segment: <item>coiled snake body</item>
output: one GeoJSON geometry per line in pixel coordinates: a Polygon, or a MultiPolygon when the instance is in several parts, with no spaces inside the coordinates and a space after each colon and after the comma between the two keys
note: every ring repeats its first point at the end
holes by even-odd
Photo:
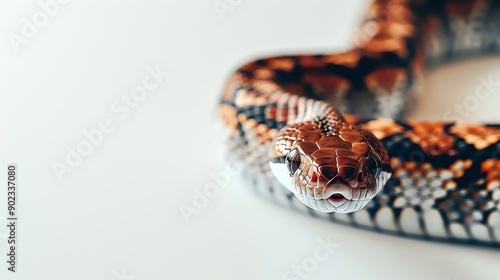
{"type": "Polygon", "coordinates": [[[479,0],[475,1],[442,0],[432,1],[376,0],[370,6],[356,35],[354,47],[345,53],[272,57],[249,62],[233,74],[225,89],[219,109],[222,120],[231,130],[231,142],[253,170],[257,188],[263,190],[277,202],[330,220],[402,235],[461,242],[488,244],[500,244],[500,125],[402,121],[412,104],[424,69],[452,59],[500,51],[500,1],[479,0]]]}

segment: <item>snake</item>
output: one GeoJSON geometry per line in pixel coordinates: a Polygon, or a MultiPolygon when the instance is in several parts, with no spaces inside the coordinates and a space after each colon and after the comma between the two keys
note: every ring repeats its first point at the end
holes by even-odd
{"type": "MultiPolygon", "coordinates": [[[[218,107],[220,119],[229,132],[228,148],[246,165],[246,174],[253,182],[255,190],[278,204],[330,221],[401,236],[439,241],[492,246],[500,245],[500,125],[449,120],[432,122],[407,119],[422,90],[424,72],[454,60],[494,54],[500,50],[500,1],[486,0],[375,0],[368,5],[360,24],[354,31],[352,47],[344,51],[263,57],[245,63],[230,75],[224,88],[218,107]]],[[[485,88],[475,94],[483,101],[490,92],[485,88]]]]}

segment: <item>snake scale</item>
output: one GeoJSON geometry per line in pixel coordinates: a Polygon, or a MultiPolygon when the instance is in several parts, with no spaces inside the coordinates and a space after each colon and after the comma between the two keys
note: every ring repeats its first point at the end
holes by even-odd
{"type": "Polygon", "coordinates": [[[421,86],[423,71],[448,61],[480,55],[496,53],[500,50],[500,1],[476,0],[463,1],[455,0],[375,0],[369,6],[360,26],[356,29],[353,47],[342,53],[292,55],[263,58],[244,64],[229,78],[218,109],[222,120],[229,129],[231,149],[246,162],[254,188],[277,203],[332,221],[399,235],[436,240],[500,246],[500,125],[434,122],[417,122],[405,119],[421,86]]]}

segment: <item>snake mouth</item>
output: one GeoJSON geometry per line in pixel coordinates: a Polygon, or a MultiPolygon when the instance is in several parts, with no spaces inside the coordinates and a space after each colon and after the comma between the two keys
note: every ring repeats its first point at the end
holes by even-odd
{"type": "Polygon", "coordinates": [[[348,199],[342,194],[340,193],[336,193],[332,195],[327,199],[330,200],[331,202],[338,203],[342,202],[348,199]]]}
{"type": "Polygon", "coordinates": [[[371,197],[357,197],[351,198],[348,194],[344,194],[336,192],[326,198],[316,199],[318,198],[309,197],[299,194],[294,195],[305,205],[317,211],[325,213],[351,213],[359,210],[363,208],[371,201],[371,197]]]}

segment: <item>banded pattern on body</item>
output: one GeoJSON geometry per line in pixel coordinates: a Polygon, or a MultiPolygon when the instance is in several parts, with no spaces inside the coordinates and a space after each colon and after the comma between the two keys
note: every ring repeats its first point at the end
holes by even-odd
{"type": "Polygon", "coordinates": [[[429,1],[377,0],[372,3],[355,35],[355,46],[345,53],[273,57],[252,61],[242,66],[230,79],[224,91],[220,106],[221,119],[231,129],[231,140],[243,157],[253,155],[247,167],[255,172],[256,188],[263,188],[276,200],[315,215],[374,229],[406,235],[475,243],[500,244],[500,125],[471,124],[421,123],[403,120],[404,116],[411,108],[424,70],[454,59],[497,52],[500,48],[500,3],[493,1],[429,1]],[[285,160],[295,174],[292,182],[281,182],[290,189],[282,188],[271,173],[269,158],[277,162],[285,160]],[[350,214],[316,212],[296,203],[297,199],[317,211],[354,212],[350,214]],[[369,193],[376,195],[372,201],[359,201],[369,193]],[[353,201],[336,200],[336,192],[353,201]],[[378,185],[386,181],[385,188],[379,189],[378,185]]]}

